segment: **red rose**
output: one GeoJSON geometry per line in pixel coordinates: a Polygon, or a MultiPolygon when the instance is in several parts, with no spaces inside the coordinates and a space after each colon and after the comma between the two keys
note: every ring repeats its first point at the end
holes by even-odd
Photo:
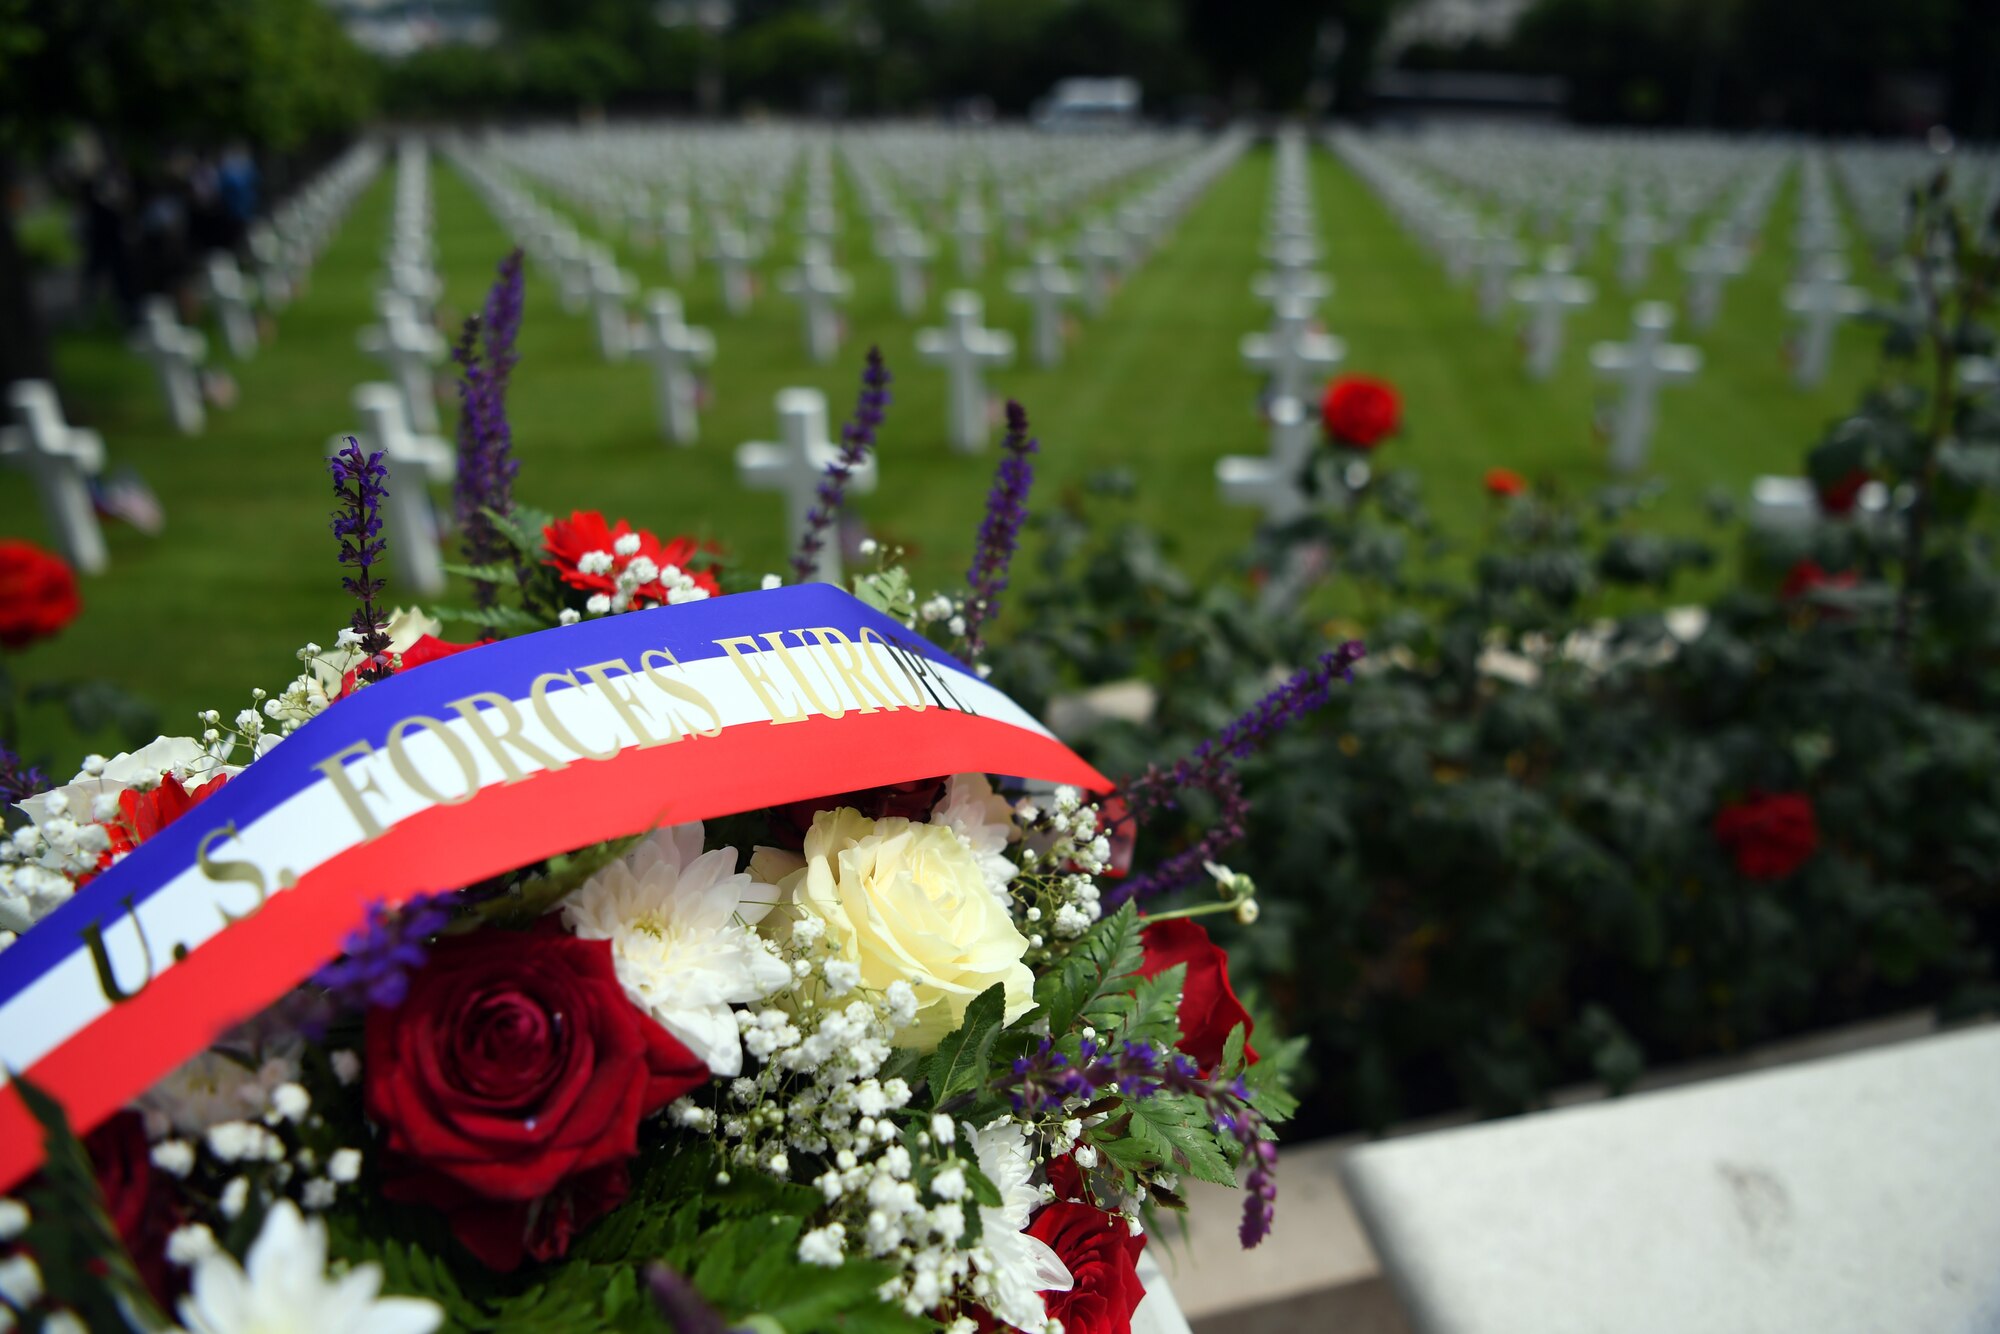
{"type": "Polygon", "coordinates": [[[1069,1291],[1045,1293],[1048,1315],[1061,1322],[1067,1334],[1130,1334],[1132,1315],[1146,1292],[1136,1272],[1137,1259],[1145,1244],[1145,1236],[1132,1236],[1123,1218],[1084,1203],[1058,1202],[1041,1209],[1025,1231],[1050,1246],[1070,1271],[1074,1283],[1069,1291]]]}
{"type": "MultiPolygon", "coordinates": [[[[664,543],[651,532],[633,529],[621,518],[613,528],[598,511],[576,511],[566,520],[556,520],[543,529],[544,546],[551,559],[544,563],[556,569],[566,585],[592,593],[614,594],[618,588],[616,576],[640,556],[649,559],[658,570],[675,567],[711,596],[719,596],[722,590],[709,570],[691,570],[688,566],[702,548],[691,538],[679,537],[664,543]],[[602,552],[610,557],[608,569],[585,572],[580,566],[586,556],[602,552]],[[630,535],[638,537],[638,548],[629,555],[616,552],[617,539],[630,535]]],[[[666,603],[669,593],[658,577],[637,587],[634,600],[639,606],[666,603]]]]}
{"type": "Polygon", "coordinates": [[[97,867],[77,879],[80,886],[111,867],[118,858],[158,835],[161,831],[224,787],[228,780],[227,774],[214,776],[190,793],[173,774],[166,774],[150,789],[127,788],[118,794],[119,815],[101,824],[109,836],[109,846],[100,856],[97,867]]]}
{"type": "Polygon", "coordinates": [[[18,648],[56,633],[77,616],[81,605],[75,577],[67,564],[53,554],[26,541],[0,539],[0,646],[18,648]]]}
{"type": "Polygon", "coordinates": [[[1084,1174],[1071,1155],[1065,1154],[1048,1160],[1046,1169],[1047,1179],[1058,1200],[1077,1201],[1087,1199],[1084,1174]]]}
{"type": "Polygon", "coordinates": [[[819,812],[850,807],[871,819],[902,817],[918,823],[928,822],[934,809],[943,796],[947,779],[938,777],[913,780],[786,804],[770,809],[769,818],[773,838],[778,845],[792,851],[801,850],[806,833],[819,812]]]}
{"type": "Polygon", "coordinates": [[[1765,794],[1754,792],[1744,799],[1724,807],[1714,816],[1713,833],[1719,844],[1730,854],[1738,871],[1748,878],[1769,881],[1783,880],[1797,870],[1817,849],[1819,838],[1815,814],[1810,800],[1801,793],[1765,794]]]}
{"type": "MultiPolygon", "coordinates": [[[[406,672],[430,663],[480,646],[491,641],[485,640],[468,643],[453,643],[427,634],[420,637],[407,649],[395,656],[399,664],[397,672],[406,672]]],[[[364,662],[344,674],[336,699],[347,697],[353,691],[364,662]]]]}
{"type": "Polygon", "coordinates": [[[1802,598],[1821,588],[1853,588],[1859,577],[1851,570],[1831,574],[1811,559],[1802,559],[1789,570],[1780,588],[1780,595],[1783,600],[1792,601],[1802,598]]]}
{"type": "Polygon", "coordinates": [[[1861,491],[1872,478],[1868,469],[1857,467],[1844,474],[1841,478],[1819,490],[1819,502],[1824,513],[1844,516],[1852,511],[1861,491]]]}
{"type": "Polygon", "coordinates": [[[1355,375],[1335,379],[1326,390],[1322,404],[1324,430],[1336,442],[1362,449],[1372,449],[1398,429],[1400,418],[1400,397],[1388,382],[1371,377],[1355,375]]]}
{"type": "Polygon", "coordinates": [[[169,1263],[164,1250],[167,1236],[180,1223],[170,1183],[153,1166],[141,1116],[129,1110],[118,1112],[83,1138],[102,1194],[119,1238],[150,1292],[162,1306],[170,1306],[174,1297],[185,1288],[185,1273],[169,1263]]]}
{"type": "Polygon", "coordinates": [[[571,1233],[622,1199],[624,1163],[636,1152],[639,1119],[708,1080],[706,1065],[627,999],[613,969],[609,943],[555,935],[489,931],[440,941],[399,1007],[370,1009],[365,1032],[365,1107],[384,1135],[386,1198],[443,1208],[458,1239],[494,1270],[510,1271],[529,1253],[543,1259],[561,1255],[571,1233]]]}
{"type": "Polygon", "coordinates": [[[1488,470],[1484,478],[1484,487],[1489,494],[1498,497],[1510,497],[1520,495],[1527,487],[1526,479],[1520,474],[1504,467],[1495,467],[1488,470]]]}
{"type": "Polygon", "coordinates": [[[1146,925],[1142,933],[1144,955],[1139,974],[1148,979],[1178,964],[1187,965],[1178,1017],[1183,1036],[1178,1047],[1208,1072],[1219,1066],[1229,1033],[1239,1023],[1245,1028],[1245,1060],[1254,1064],[1259,1058],[1247,1041],[1255,1025],[1233,991],[1227,972],[1227,956],[1200,924],[1188,918],[1172,918],[1146,925]]]}

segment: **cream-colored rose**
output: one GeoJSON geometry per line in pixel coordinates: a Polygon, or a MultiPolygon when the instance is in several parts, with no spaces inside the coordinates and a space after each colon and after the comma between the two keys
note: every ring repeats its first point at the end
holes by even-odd
{"type": "Polygon", "coordinates": [[[818,813],[804,843],[805,867],[787,876],[781,886],[800,910],[824,921],[828,940],[841,957],[861,968],[861,986],[879,991],[902,979],[914,988],[920,1007],[915,1025],[898,1036],[897,1043],[928,1051],[958,1026],[970,1001],[997,982],[1004,984],[1007,1020],[1017,1018],[1033,1006],[1033,976],[1022,960],[1028,944],[988,888],[976,855],[956,832],[942,825],[917,824],[900,817],[872,820],[849,808],[818,813]]]}

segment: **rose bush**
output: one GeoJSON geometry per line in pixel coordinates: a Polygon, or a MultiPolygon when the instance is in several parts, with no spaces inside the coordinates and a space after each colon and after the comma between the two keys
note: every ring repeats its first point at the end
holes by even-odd
{"type": "Polygon", "coordinates": [[[1333,380],[1325,391],[1321,406],[1323,426],[1329,438],[1337,443],[1370,451],[1399,429],[1401,416],[1401,399],[1395,388],[1387,381],[1363,375],[1346,375],[1333,380]]]}
{"type": "Polygon", "coordinates": [[[57,633],[77,615],[82,605],[74,574],[62,559],[29,542],[13,539],[0,540],[0,646],[17,649],[57,633]]]}

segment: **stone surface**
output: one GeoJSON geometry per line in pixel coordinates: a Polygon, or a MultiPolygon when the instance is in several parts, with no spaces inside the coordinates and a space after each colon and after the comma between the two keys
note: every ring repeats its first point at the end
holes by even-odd
{"type": "Polygon", "coordinates": [[[2000,1111],[2000,1027],[1987,1026],[1741,1077],[1361,1147],[1343,1162],[1350,1191],[1419,1330],[1447,1334],[1532,1330],[1537,1334],[1770,1331],[1992,1330],[2000,1323],[2000,1111]]]}

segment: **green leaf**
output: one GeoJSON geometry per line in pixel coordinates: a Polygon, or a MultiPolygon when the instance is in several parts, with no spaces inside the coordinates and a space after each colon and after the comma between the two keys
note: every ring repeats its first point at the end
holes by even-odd
{"type": "Polygon", "coordinates": [[[1208,1112],[1201,1102],[1185,1095],[1160,1092],[1142,1099],[1123,1100],[1106,1126],[1117,1126],[1120,1113],[1130,1113],[1122,1135],[1106,1132],[1101,1139],[1094,1131],[1091,1138],[1106,1155],[1121,1166],[1134,1170],[1162,1167],[1218,1184],[1235,1185],[1235,1174],[1209,1126],[1208,1112]]]}
{"type": "Polygon", "coordinates": [[[908,571],[899,565],[880,571],[857,576],[853,582],[855,596],[875,610],[904,622],[914,618],[915,598],[908,571]]]}
{"type": "Polygon", "coordinates": [[[445,573],[460,576],[480,583],[513,583],[516,577],[516,570],[514,564],[498,562],[476,565],[452,563],[446,562],[441,567],[445,573]]]}
{"type": "Polygon", "coordinates": [[[1004,1022],[1005,1000],[1004,985],[996,983],[978,996],[968,1005],[962,1025],[941,1042],[928,1067],[927,1078],[934,1107],[961,1093],[976,1089],[986,1083],[992,1045],[1004,1022]]]}
{"type": "Polygon", "coordinates": [[[468,608],[434,607],[429,614],[440,621],[469,623],[486,629],[530,632],[550,628],[546,621],[516,607],[495,606],[488,608],[468,608]]]}
{"type": "Polygon", "coordinates": [[[1096,924],[1061,961],[1038,980],[1036,990],[1037,1005],[1047,1019],[1050,1033],[1059,1037],[1071,1031],[1081,1014],[1103,997],[1124,990],[1115,986],[1136,971],[1143,961],[1142,926],[1134,907],[1128,903],[1096,924]]]}
{"type": "Polygon", "coordinates": [[[1302,1035],[1287,1040],[1262,1053],[1258,1063],[1247,1068],[1242,1074],[1250,1105],[1269,1122],[1276,1123],[1290,1119],[1297,1109],[1299,1101],[1290,1088],[1304,1055],[1307,1039],[1302,1035]]]}

